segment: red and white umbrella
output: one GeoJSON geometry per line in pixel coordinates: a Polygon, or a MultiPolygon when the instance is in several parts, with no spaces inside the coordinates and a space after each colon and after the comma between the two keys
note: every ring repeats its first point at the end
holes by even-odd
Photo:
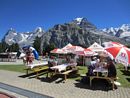
{"type": "Polygon", "coordinates": [[[113,42],[109,41],[111,42],[105,42],[102,44],[106,47],[104,48],[116,47],[126,47],[126,46],[117,42],[113,42]]]}
{"type": "Polygon", "coordinates": [[[104,45],[106,46],[105,49],[106,50],[111,54],[112,54],[115,59],[116,62],[121,63],[126,66],[128,66],[129,63],[130,65],[130,49],[119,43],[116,43],[114,42],[113,46],[111,42],[111,45],[109,41],[107,44],[107,41],[104,45]]]}
{"type": "Polygon", "coordinates": [[[89,49],[85,49],[82,51],[77,51],[73,54],[79,55],[86,56],[92,56],[96,53],[94,52],[89,49]]]}
{"type": "Polygon", "coordinates": [[[105,50],[102,52],[98,53],[99,56],[104,57],[110,57],[113,61],[114,58],[112,54],[105,50]]]}
{"type": "Polygon", "coordinates": [[[51,53],[63,54],[67,54],[67,52],[62,49],[57,49],[59,48],[52,50],[51,53]]]}
{"type": "Polygon", "coordinates": [[[75,53],[77,51],[83,51],[85,49],[79,46],[74,46],[70,44],[69,44],[65,46],[66,47],[61,48],[69,53],[75,53]]]}
{"type": "Polygon", "coordinates": [[[83,48],[79,46],[72,46],[66,50],[71,53],[75,53],[77,51],[84,51],[84,48],[83,48]]]}
{"type": "Polygon", "coordinates": [[[99,53],[104,51],[104,48],[99,44],[95,42],[90,46],[87,48],[95,52],[99,53]]]}
{"type": "Polygon", "coordinates": [[[73,46],[73,45],[69,43],[70,44],[68,44],[61,49],[65,50],[73,46]]]}

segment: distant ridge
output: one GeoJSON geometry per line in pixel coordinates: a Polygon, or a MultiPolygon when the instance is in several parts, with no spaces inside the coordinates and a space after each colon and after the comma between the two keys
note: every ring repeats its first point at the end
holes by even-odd
{"type": "Polygon", "coordinates": [[[87,20],[88,19],[83,17],[81,18],[77,18],[72,20],[72,21],[62,24],[58,24],[54,25],[55,26],[49,29],[49,30],[45,32],[41,27],[37,27],[34,31],[28,32],[18,32],[12,28],[8,30],[3,39],[6,43],[10,45],[14,43],[18,43],[20,47],[27,45],[31,45],[35,42],[34,41],[36,38],[37,37],[41,38],[41,48],[46,47],[50,44],[53,43],[56,47],[60,48],[70,43],[74,45],[79,45],[84,47],[88,47],[89,46],[95,42],[100,43],[107,41],[115,41],[119,42],[123,44],[129,44],[130,40],[130,25],[128,24],[123,24],[121,27],[117,28],[106,28],[101,30],[97,29],[97,27],[93,24],[87,20]]]}

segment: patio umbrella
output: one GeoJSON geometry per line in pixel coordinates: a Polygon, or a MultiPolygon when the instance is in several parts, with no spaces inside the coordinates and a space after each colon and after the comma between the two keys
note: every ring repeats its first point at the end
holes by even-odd
{"type": "Polygon", "coordinates": [[[104,58],[109,57],[113,60],[114,58],[112,54],[105,50],[104,51],[97,54],[101,57],[106,57],[104,58]]]}
{"type": "Polygon", "coordinates": [[[62,49],[57,49],[59,48],[52,50],[51,53],[63,54],[67,54],[67,52],[62,49]]]}
{"type": "Polygon", "coordinates": [[[106,44],[105,50],[106,50],[111,54],[112,54],[115,59],[116,62],[121,63],[126,66],[128,66],[129,63],[130,65],[130,49],[119,43],[115,43],[113,44],[109,42],[104,44],[105,46],[106,44]]]}
{"type": "Polygon", "coordinates": [[[87,48],[95,52],[99,53],[104,51],[104,48],[102,46],[95,42],[96,43],[94,43],[90,46],[87,48]]]}
{"type": "Polygon", "coordinates": [[[65,50],[73,46],[73,45],[69,43],[70,44],[68,44],[61,49],[65,50]]]}
{"type": "Polygon", "coordinates": [[[66,50],[70,53],[75,53],[77,51],[84,51],[84,48],[83,48],[79,46],[72,46],[70,47],[66,50]]]}
{"type": "Polygon", "coordinates": [[[83,56],[83,65],[85,65],[85,56],[86,56],[90,57],[95,55],[95,52],[94,52],[89,49],[85,49],[80,51],[75,51],[74,54],[78,55],[83,56]]]}
{"type": "Polygon", "coordinates": [[[104,42],[103,44],[105,47],[105,48],[109,47],[107,48],[112,47],[126,47],[126,46],[117,42],[113,42],[112,41],[108,42],[104,42]]]}
{"type": "Polygon", "coordinates": [[[81,51],[75,51],[74,54],[84,56],[92,56],[96,53],[94,52],[89,49],[85,49],[81,51]]]}

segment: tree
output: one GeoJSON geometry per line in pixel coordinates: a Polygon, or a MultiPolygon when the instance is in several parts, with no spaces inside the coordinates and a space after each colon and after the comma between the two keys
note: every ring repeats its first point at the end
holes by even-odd
{"type": "Polygon", "coordinates": [[[19,49],[19,45],[16,43],[13,44],[9,46],[10,52],[17,52],[19,49]]]}
{"type": "Polygon", "coordinates": [[[17,52],[19,49],[19,45],[17,43],[11,44],[13,45],[9,45],[5,42],[3,40],[0,44],[0,53],[3,52],[17,52]]]}
{"type": "Polygon", "coordinates": [[[40,55],[40,50],[41,38],[37,37],[36,37],[34,41],[33,46],[38,52],[40,55]]]}
{"type": "Polygon", "coordinates": [[[50,53],[50,51],[56,48],[55,44],[53,43],[51,43],[48,45],[44,48],[43,47],[43,52],[46,53],[50,53]]]}
{"type": "Polygon", "coordinates": [[[9,45],[5,42],[3,40],[0,44],[0,53],[3,52],[5,52],[9,47],[9,45]]]}

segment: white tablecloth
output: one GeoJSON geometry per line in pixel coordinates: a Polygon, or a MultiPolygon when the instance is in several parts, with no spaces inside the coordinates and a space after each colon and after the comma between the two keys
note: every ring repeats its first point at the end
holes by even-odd
{"type": "Polygon", "coordinates": [[[102,68],[98,67],[100,68],[96,68],[92,71],[95,72],[100,72],[105,73],[106,72],[107,74],[108,70],[104,68],[102,68]]]}
{"type": "Polygon", "coordinates": [[[31,68],[33,68],[39,66],[43,66],[48,64],[48,61],[43,61],[45,62],[40,62],[33,64],[28,64],[27,66],[31,68]]]}
{"type": "Polygon", "coordinates": [[[56,65],[58,66],[49,67],[53,70],[58,70],[60,72],[64,70],[67,70],[65,69],[69,66],[76,66],[78,64],[76,63],[65,63],[67,64],[56,65]]]}

